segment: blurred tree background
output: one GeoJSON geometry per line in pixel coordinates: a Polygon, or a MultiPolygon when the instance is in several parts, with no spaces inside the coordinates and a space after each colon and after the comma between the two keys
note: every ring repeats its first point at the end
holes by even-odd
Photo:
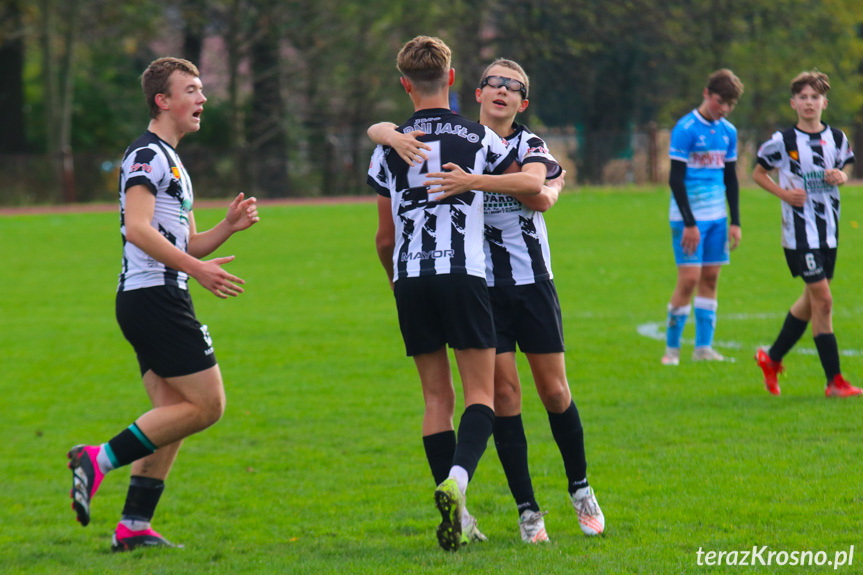
{"type": "Polygon", "coordinates": [[[699,104],[706,75],[720,67],[732,68],[747,88],[731,119],[741,132],[741,151],[749,150],[795,117],[788,104],[790,78],[813,66],[829,74],[833,88],[825,121],[844,129],[863,150],[863,3],[853,0],[445,0],[430,3],[401,0],[0,0],[0,205],[111,200],[116,197],[116,169],[123,150],[146,126],[148,117],[138,81],[149,61],[164,55],[184,56],[200,66],[207,101],[201,131],[183,141],[179,150],[194,179],[197,197],[226,197],[242,190],[266,198],[369,194],[365,174],[372,146],[365,136],[367,125],[384,120],[402,122],[413,110],[398,81],[394,58],[403,43],[419,33],[442,37],[453,49],[456,74],[454,104],[469,119],[479,116],[473,94],[483,69],[496,56],[518,60],[531,76],[531,106],[522,120],[548,139],[556,156],[566,163],[572,184],[662,181],[667,162],[662,138],[680,116],[699,104]]]}

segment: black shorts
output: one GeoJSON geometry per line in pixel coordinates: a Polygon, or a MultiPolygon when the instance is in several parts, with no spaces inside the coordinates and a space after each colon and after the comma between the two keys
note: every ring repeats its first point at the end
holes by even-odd
{"type": "Polygon", "coordinates": [[[556,353],[564,351],[564,341],[560,306],[554,283],[551,279],[526,285],[490,287],[489,291],[497,337],[497,353],[515,352],[517,343],[519,349],[525,353],[556,353]]]}
{"type": "Polygon", "coordinates": [[[797,250],[785,249],[786,261],[793,277],[801,276],[806,284],[833,278],[837,252],[837,248],[825,248],[823,249],[807,249],[797,250]]]}
{"type": "Polygon", "coordinates": [[[464,274],[439,275],[397,279],[394,287],[399,323],[408,357],[436,351],[446,344],[455,349],[486,349],[495,347],[494,326],[485,279],[464,274]]]}
{"type": "Polygon", "coordinates": [[[172,286],[159,286],[116,293],[116,316],[122,332],[136,352],[142,376],[149,370],[163,378],[178,377],[195,373],[211,368],[217,364],[211,339],[206,327],[196,319],[191,297],[188,291],[172,286]]]}

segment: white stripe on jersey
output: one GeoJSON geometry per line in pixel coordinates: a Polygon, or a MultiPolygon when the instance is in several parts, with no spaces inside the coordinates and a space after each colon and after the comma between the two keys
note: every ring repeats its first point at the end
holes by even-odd
{"type": "Polygon", "coordinates": [[[398,128],[406,132],[421,130],[427,134],[419,139],[431,146],[426,162],[410,167],[388,147],[378,146],[374,151],[369,171],[368,182],[379,194],[390,198],[395,229],[396,243],[393,255],[394,279],[453,273],[462,273],[485,278],[485,260],[483,252],[483,193],[476,191],[467,192],[438,203],[428,196],[428,188],[422,185],[428,173],[442,171],[442,165],[452,162],[472,173],[500,173],[515,160],[516,151],[490,129],[443,109],[420,110],[405,124],[398,128]]]}
{"type": "Polygon", "coordinates": [[[855,160],[846,135],[841,131],[825,125],[824,131],[811,134],[792,128],[774,133],[771,138],[760,146],[757,156],[760,164],[767,170],[777,169],[779,173],[779,186],[785,189],[805,189],[808,195],[803,208],[796,208],[782,200],[782,247],[789,249],[813,249],[836,248],[838,244],[838,223],[840,215],[840,195],[838,186],[828,185],[824,179],[826,170],[843,167],[855,160]]]}
{"type": "MultiPolygon", "coordinates": [[[[485,221],[485,239],[486,279],[488,286],[525,285],[553,278],[550,261],[550,251],[546,226],[542,213],[531,210],[512,196],[486,193],[484,205],[485,221]]],[[[541,162],[547,166],[547,180],[560,176],[561,168],[549,151],[544,141],[526,127],[514,124],[515,132],[506,139],[518,150],[518,164],[541,162]]]]}
{"type": "Polygon", "coordinates": [[[154,286],[171,285],[187,289],[188,274],[169,268],[126,240],[125,215],[126,191],[133,186],[142,185],[148,188],[155,196],[154,216],[151,225],[180,250],[187,251],[190,232],[188,214],[192,210],[193,190],[190,178],[174,149],[151,132],[147,131],[126,150],[121,167],[119,195],[121,222],[121,232],[123,239],[123,261],[118,283],[118,291],[127,291],[154,286]]]}

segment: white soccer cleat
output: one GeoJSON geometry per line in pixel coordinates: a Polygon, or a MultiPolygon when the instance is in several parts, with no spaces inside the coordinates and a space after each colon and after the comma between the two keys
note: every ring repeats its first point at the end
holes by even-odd
{"type": "Polygon", "coordinates": [[[680,359],[680,349],[667,347],[665,353],[661,361],[663,365],[670,366],[675,366],[679,365],[680,359]]]}
{"type": "Polygon", "coordinates": [[[478,529],[476,518],[465,511],[462,521],[461,546],[464,546],[476,542],[484,542],[488,541],[487,537],[478,529]]]}
{"type": "Polygon", "coordinates": [[[585,535],[590,536],[600,535],[604,532],[605,524],[604,516],[599,506],[592,488],[589,486],[580,489],[570,495],[571,502],[576,511],[581,529],[585,535]]]}
{"type": "Polygon", "coordinates": [[[519,528],[522,540],[526,543],[536,543],[550,541],[545,528],[543,516],[548,512],[536,512],[528,509],[523,512],[519,518],[519,528]]]}
{"type": "Polygon", "coordinates": [[[692,361],[733,361],[719,353],[709,346],[704,346],[700,347],[696,347],[693,352],[692,357],[692,361]]]}

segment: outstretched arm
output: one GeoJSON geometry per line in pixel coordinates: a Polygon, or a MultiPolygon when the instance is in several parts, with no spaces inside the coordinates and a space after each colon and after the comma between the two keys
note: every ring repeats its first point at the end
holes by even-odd
{"type": "Polygon", "coordinates": [[[214,227],[204,232],[198,233],[193,229],[191,230],[188,249],[189,254],[197,258],[205,257],[213,252],[227,240],[233,233],[247,229],[259,221],[259,217],[257,212],[256,197],[244,199],[244,194],[240,193],[230,204],[225,218],[214,227]]]}
{"type": "MultiPolygon", "coordinates": [[[[234,256],[223,257],[205,261],[199,259],[175,246],[151,225],[155,208],[155,197],[148,188],[142,185],[136,185],[126,190],[126,202],[124,216],[127,240],[166,266],[186,273],[197,280],[204,288],[221,298],[238,295],[244,291],[240,286],[245,283],[242,279],[228,273],[220,267],[233,260],[234,256]]],[[[190,238],[195,232],[194,217],[190,212],[190,238]]]]}
{"type": "Polygon", "coordinates": [[[428,185],[430,194],[444,192],[434,200],[441,200],[468,191],[473,190],[517,196],[520,200],[521,196],[535,196],[541,192],[545,177],[534,171],[523,171],[497,175],[468,173],[455,163],[447,163],[441,167],[449,171],[443,172],[430,172],[425,177],[430,178],[423,183],[424,187],[428,185]]]}
{"type": "Polygon", "coordinates": [[[430,150],[431,148],[428,144],[418,141],[419,137],[426,134],[421,131],[414,131],[407,133],[397,132],[395,123],[381,122],[368,128],[367,135],[374,143],[392,147],[409,166],[413,166],[415,162],[427,161],[427,156],[423,150],[430,150]]]}
{"type": "MultiPolygon", "coordinates": [[[[561,170],[561,174],[556,178],[551,180],[547,180],[539,194],[534,196],[522,196],[518,198],[520,202],[530,209],[539,212],[544,212],[551,208],[557,201],[560,193],[563,189],[565,185],[565,170],[561,170]]],[[[522,167],[522,171],[531,171],[535,170],[543,175],[543,178],[547,173],[547,169],[544,164],[538,163],[529,163],[522,167]]]]}

